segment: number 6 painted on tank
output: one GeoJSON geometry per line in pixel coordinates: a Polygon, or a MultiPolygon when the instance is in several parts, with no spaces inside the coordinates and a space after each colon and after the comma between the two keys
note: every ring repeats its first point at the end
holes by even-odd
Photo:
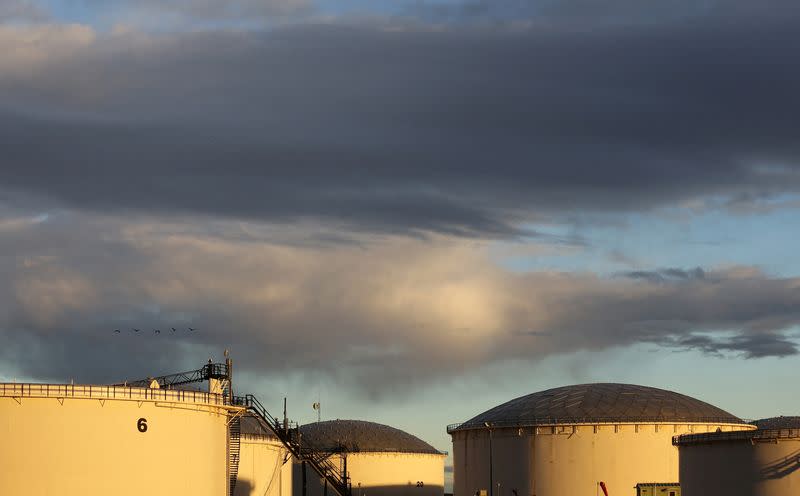
{"type": "Polygon", "coordinates": [[[147,419],[145,418],[139,418],[137,422],[137,428],[139,432],[143,433],[147,431],[148,429],[147,423],[147,419]]]}

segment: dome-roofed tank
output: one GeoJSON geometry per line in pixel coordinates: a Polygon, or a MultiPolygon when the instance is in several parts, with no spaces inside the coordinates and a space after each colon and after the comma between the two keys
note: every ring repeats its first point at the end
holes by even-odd
{"type": "Polygon", "coordinates": [[[800,429],[800,416],[781,416],[777,417],[766,418],[754,421],[753,424],[760,430],[785,429],[800,429]]]}
{"type": "Polygon", "coordinates": [[[671,483],[678,479],[678,451],[672,444],[672,437],[676,434],[720,431],[725,432],[755,428],[739,418],[719,408],[694,398],[671,391],[645,386],[610,383],[596,383],[559,387],[518,397],[477,415],[465,422],[447,427],[453,441],[454,496],[470,496],[483,491],[492,496],[510,494],[555,496],[599,493],[601,481],[611,494],[624,494],[640,483],[671,483]]]}
{"type": "Polygon", "coordinates": [[[800,484],[800,438],[800,416],[768,418],[754,421],[757,430],[731,432],[718,432],[687,434],[675,437],[673,443],[679,448],[681,489],[684,496],[732,495],[751,496],[781,496],[798,494],[800,484]]]}
{"type": "Polygon", "coordinates": [[[460,425],[451,427],[450,431],[464,429],[484,428],[487,422],[493,426],[527,426],[551,424],[611,422],[702,422],[745,423],[741,419],[719,408],[694,398],[671,391],[639,385],[608,383],[596,383],[560,387],[534,393],[511,400],[476,416],[460,425]]]}
{"type": "Polygon", "coordinates": [[[332,452],[385,452],[438,454],[441,453],[429,444],[415,436],[404,431],[382,424],[359,420],[331,420],[307,424],[300,427],[303,441],[318,450],[332,452]]]}
{"type": "Polygon", "coordinates": [[[240,419],[240,456],[238,468],[238,479],[233,496],[291,496],[292,490],[292,463],[285,463],[290,457],[290,453],[269,427],[260,419],[251,413],[246,413],[240,419]]]}
{"type": "Polygon", "coordinates": [[[254,436],[258,436],[277,439],[273,431],[257,417],[251,413],[247,413],[240,418],[240,427],[241,433],[254,436]]]}
{"type": "Polygon", "coordinates": [[[148,387],[155,381],[147,380],[137,386],[117,385],[9,383],[0,385],[0,495],[157,496],[175,495],[216,496],[226,494],[230,481],[228,449],[230,419],[240,409],[228,404],[222,394],[188,390],[148,387]]]}
{"type": "MultiPolygon", "coordinates": [[[[347,473],[355,496],[442,496],[444,489],[444,460],[446,455],[418,437],[399,429],[378,423],[359,420],[332,420],[306,424],[299,428],[302,444],[330,454],[329,459],[342,471],[347,473]]],[[[295,480],[300,481],[295,487],[295,494],[301,496],[301,488],[306,487],[306,496],[324,496],[324,487],[315,483],[315,478],[300,464],[295,472],[295,480]]]]}

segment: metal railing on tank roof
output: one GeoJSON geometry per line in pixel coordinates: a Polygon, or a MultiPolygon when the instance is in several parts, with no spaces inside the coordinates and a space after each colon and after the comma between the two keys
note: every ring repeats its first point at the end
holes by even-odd
{"type": "Polygon", "coordinates": [[[678,435],[673,437],[672,444],[678,446],[723,441],[739,441],[746,440],[755,441],[762,440],[795,439],[800,438],[800,429],[786,428],[788,429],[767,429],[763,430],[757,429],[751,430],[720,432],[714,432],[678,435]]]}
{"type": "Polygon", "coordinates": [[[210,362],[199,369],[160,376],[136,380],[129,380],[122,383],[118,383],[112,384],[118,386],[141,387],[150,387],[153,381],[157,382],[161,388],[172,388],[178,386],[184,386],[188,384],[202,382],[212,379],[229,379],[229,374],[228,365],[223,363],[212,363],[210,362]]]}
{"type": "Polygon", "coordinates": [[[225,397],[219,394],[188,390],[146,388],[122,386],[102,385],[45,384],[35,383],[0,383],[0,397],[59,398],[104,399],[166,401],[200,403],[220,405],[226,404],[225,397]]]}
{"type": "Polygon", "coordinates": [[[576,424],[583,425],[606,424],[610,425],[617,424],[657,423],[674,424],[748,424],[744,420],[728,417],[695,417],[689,418],[649,416],[619,418],[615,417],[540,417],[524,419],[488,421],[489,426],[483,421],[470,421],[447,425],[447,433],[450,434],[456,431],[467,430],[506,428],[514,428],[576,424]]]}

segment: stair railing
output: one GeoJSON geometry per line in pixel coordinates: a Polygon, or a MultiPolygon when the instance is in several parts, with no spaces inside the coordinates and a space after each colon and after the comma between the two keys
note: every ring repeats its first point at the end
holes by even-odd
{"type": "Polygon", "coordinates": [[[348,477],[330,458],[330,453],[323,451],[317,450],[310,446],[301,445],[298,428],[290,428],[271,415],[261,403],[253,395],[249,395],[234,397],[233,401],[235,405],[242,406],[254,413],[263,421],[290,452],[294,456],[300,461],[307,461],[320,476],[324,477],[340,496],[351,496],[351,490],[348,477]]]}

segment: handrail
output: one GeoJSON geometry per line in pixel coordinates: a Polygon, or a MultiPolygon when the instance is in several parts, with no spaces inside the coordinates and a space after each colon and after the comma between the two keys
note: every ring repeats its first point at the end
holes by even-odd
{"type": "MultiPolygon", "coordinates": [[[[560,425],[569,424],[583,424],[587,425],[600,424],[631,424],[654,423],[685,424],[713,424],[736,425],[750,425],[745,420],[728,417],[709,417],[681,418],[653,416],[631,417],[622,419],[613,417],[538,417],[516,420],[510,420],[490,421],[489,424],[491,429],[509,427],[513,428],[560,425]]],[[[460,423],[455,423],[447,426],[447,433],[451,434],[456,431],[463,430],[486,429],[485,421],[467,421],[460,423]]]]}
{"type": "Polygon", "coordinates": [[[154,377],[145,379],[131,380],[115,384],[116,385],[140,387],[148,387],[153,381],[157,381],[161,388],[165,388],[206,381],[212,378],[217,379],[227,378],[229,373],[227,364],[223,363],[215,363],[209,362],[199,369],[154,377]]]}
{"type": "Polygon", "coordinates": [[[350,496],[351,493],[347,474],[345,473],[330,460],[330,453],[321,452],[310,447],[302,446],[299,434],[299,428],[290,429],[281,424],[279,420],[272,416],[260,402],[253,395],[233,397],[233,404],[243,406],[257,414],[284,445],[297,460],[310,462],[313,468],[332,485],[335,490],[342,496],[350,496]]]}
{"type": "Polygon", "coordinates": [[[786,428],[788,429],[766,429],[719,432],[714,432],[687,434],[673,436],[672,444],[676,446],[705,443],[715,441],[735,441],[750,440],[754,441],[763,440],[786,439],[795,439],[800,438],[800,429],[786,428]]]}
{"type": "Polygon", "coordinates": [[[59,398],[102,399],[137,400],[155,400],[225,405],[225,399],[223,395],[205,392],[188,390],[173,390],[111,385],[84,385],[62,384],[20,383],[0,383],[0,397],[59,398]]]}

